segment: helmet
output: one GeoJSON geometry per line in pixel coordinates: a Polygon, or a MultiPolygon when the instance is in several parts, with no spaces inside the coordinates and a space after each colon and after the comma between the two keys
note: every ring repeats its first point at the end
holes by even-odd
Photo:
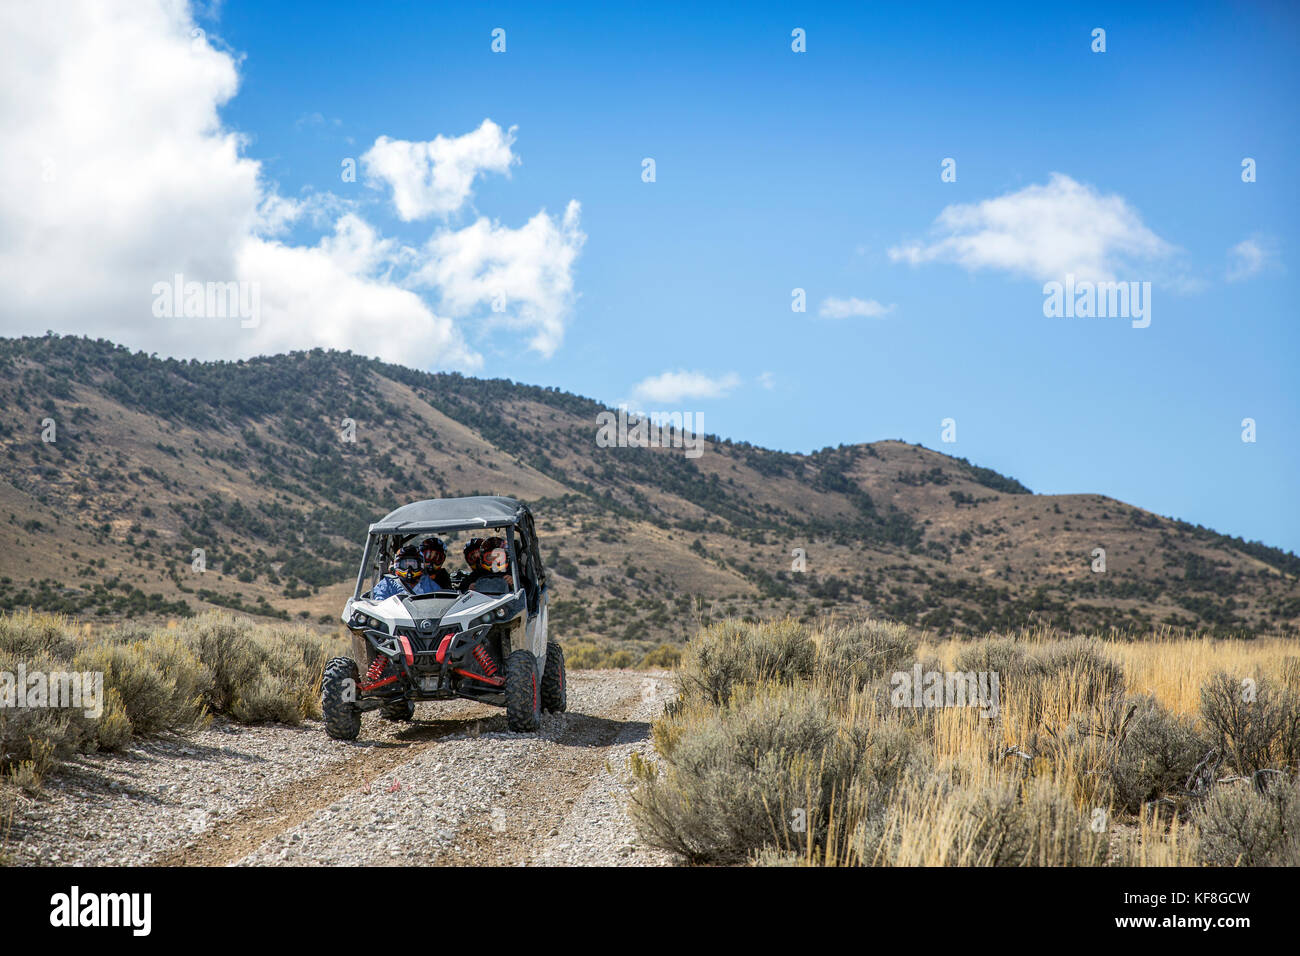
{"type": "Polygon", "coordinates": [[[477,537],[473,537],[468,540],[464,548],[463,554],[467,565],[472,569],[477,569],[479,565],[479,558],[483,543],[483,539],[477,537]]]}
{"type": "Polygon", "coordinates": [[[426,571],[433,571],[442,567],[446,556],[444,543],[438,537],[428,537],[420,544],[420,555],[426,571]]]}
{"type": "Polygon", "coordinates": [[[485,571],[497,573],[505,573],[508,569],[508,558],[505,548],[506,542],[502,537],[494,536],[483,541],[480,559],[480,567],[485,571]]]}
{"type": "Polygon", "coordinates": [[[423,572],[423,563],[420,552],[414,545],[407,545],[400,549],[394,559],[392,567],[393,573],[408,585],[414,585],[423,572]]]}

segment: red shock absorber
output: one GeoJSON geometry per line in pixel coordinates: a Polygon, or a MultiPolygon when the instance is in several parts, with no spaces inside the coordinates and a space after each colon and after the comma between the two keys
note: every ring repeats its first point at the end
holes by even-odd
{"type": "Polygon", "coordinates": [[[497,667],[495,662],[485,648],[480,644],[473,648],[472,653],[485,675],[490,677],[496,674],[497,667]]]}
{"type": "Polygon", "coordinates": [[[386,657],[382,655],[378,655],[370,665],[363,682],[366,684],[371,684],[380,679],[388,662],[386,657]]]}

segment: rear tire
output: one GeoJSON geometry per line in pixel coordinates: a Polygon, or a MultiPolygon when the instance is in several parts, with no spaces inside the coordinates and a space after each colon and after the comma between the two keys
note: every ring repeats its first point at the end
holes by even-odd
{"type": "Polygon", "coordinates": [[[533,654],[525,649],[510,654],[505,663],[505,687],[507,723],[510,732],[527,733],[536,731],[540,725],[540,697],[536,673],[536,660],[533,654]]]}
{"type": "Polygon", "coordinates": [[[322,711],[326,732],[332,739],[355,740],[359,734],[361,726],[361,713],[355,702],[358,677],[358,668],[351,658],[332,658],[325,666],[322,682],[322,711]]]}
{"type": "Polygon", "coordinates": [[[408,722],[413,719],[415,711],[415,702],[405,699],[384,704],[380,710],[380,716],[386,720],[404,722],[408,722]]]}
{"type": "Polygon", "coordinates": [[[542,708],[547,712],[557,713],[564,712],[567,706],[567,683],[563,649],[557,642],[548,642],[545,668],[540,688],[542,708]]]}

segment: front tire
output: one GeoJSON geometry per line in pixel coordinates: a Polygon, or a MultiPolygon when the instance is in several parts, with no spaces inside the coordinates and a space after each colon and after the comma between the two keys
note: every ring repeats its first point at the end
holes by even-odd
{"type": "Polygon", "coordinates": [[[557,642],[548,642],[545,669],[541,684],[541,705],[546,712],[557,713],[565,712],[567,705],[567,683],[563,649],[557,642]]]}
{"type": "Polygon", "coordinates": [[[408,722],[413,719],[415,711],[415,703],[407,699],[403,699],[383,705],[380,710],[380,716],[384,719],[391,721],[408,722]]]}
{"type": "Polygon", "coordinates": [[[332,658],[325,666],[322,682],[322,712],[327,734],[333,739],[355,740],[359,734],[361,726],[361,713],[355,702],[358,677],[358,668],[351,658],[332,658]]]}
{"type": "Polygon", "coordinates": [[[536,660],[533,654],[525,649],[511,653],[505,663],[505,687],[507,724],[510,731],[518,733],[535,732],[540,725],[540,697],[536,673],[536,660]]]}

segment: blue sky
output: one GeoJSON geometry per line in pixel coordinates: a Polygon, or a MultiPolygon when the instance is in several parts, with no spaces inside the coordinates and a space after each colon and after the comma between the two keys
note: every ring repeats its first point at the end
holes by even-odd
{"type": "MultiPolygon", "coordinates": [[[[1286,4],[1008,4],[970,11],[953,4],[853,5],[761,5],[703,14],[690,5],[524,5],[227,3],[196,18],[212,48],[232,55],[239,91],[219,104],[220,124],[244,136],[241,155],[258,163],[262,189],[297,201],[345,205],[386,238],[412,247],[481,219],[515,230],[543,210],[557,221],[576,199],[582,236],[556,316],[563,334],[551,350],[525,349],[491,329],[488,309],[461,308],[455,332],[481,360],[474,373],[557,387],[609,401],[703,412],[706,431],[789,451],[890,438],[916,442],[1010,473],[1038,492],[1100,492],[1158,512],[1291,549],[1300,549],[1300,510],[1293,504],[1300,462],[1296,257],[1297,47],[1300,13],[1286,4]],[[340,161],[361,158],[380,137],[413,143],[471,134],[487,119],[513,134],[509,172],[481,171],[464,202],[442,214],[403,220],[382,181],[341,182],[340,161]],[[1152,283],[1151,326],[1137,330],[1124,318],[1045,318],[1042,283],[1070,263],[1075,238],[1089,254],[1077,272],[1152,283]],[[826,299],[879,304],[882,315],[821,316],[826,299]],[[1040,236],[1032,197],[1040,189],[1062,224],[1040,236]],[[957,442],[940,442],[940,420],[956,419],[957,442]],[[806,289],[807,312],[791,312],[793,288],[806,289]],[[1257,182],[1242,183],[1242,158],[1256,160],[1257,182]],[[491,52],[491,30],[506,30],[506,53],[491,52]],[[956,182],[940,181],[943,158],[956,159],[956,182]],[[806,30],[807,52],[791,51],[793,28],[806,30]],[[1256,420],[1257,442],[1240,440],[1245,417],[1256,420]],[[656,160],[656,182],[641,181],[644,157],[656,160]],[[1091,51],[1096,27],[1106,29],[1106,52],[1091,51]],[[937,222],[953,206],[963,229],[937,222]],[[1003,196],[1011,225],[995,220],[1003,196]],[[1053,173],[1078,189],[1054,190],[1053,173]],[[1112,229],[1097,216],[1118,210],[1112,229]],[[1019,246],[1006,254],[1003,228],[1019,246]]],[[[329,217],[299,216],[276,241],[310,247],[331,230],[329,217]]],[[[418,367],[459,366],[432,347],[411,358],[418,367]]],[[[438,292],[420,291],[439,310],[438,292]]]]}

